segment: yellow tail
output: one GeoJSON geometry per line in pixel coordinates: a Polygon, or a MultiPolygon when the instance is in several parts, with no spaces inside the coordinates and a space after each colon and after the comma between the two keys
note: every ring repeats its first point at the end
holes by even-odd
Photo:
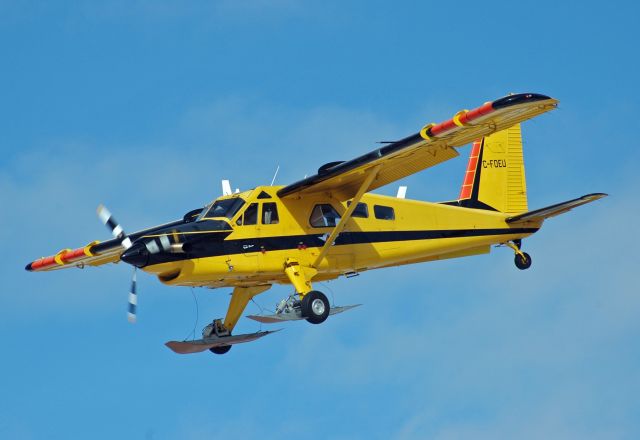
{"type": "Polygon", "coordinates": [[[527,211],[527,205],[526,184],[520,124],[485,137],[481,140],[474,142],[459,199],[458,205],[472,208],[487,209],[508,213],[519,213],[527,211]]]}

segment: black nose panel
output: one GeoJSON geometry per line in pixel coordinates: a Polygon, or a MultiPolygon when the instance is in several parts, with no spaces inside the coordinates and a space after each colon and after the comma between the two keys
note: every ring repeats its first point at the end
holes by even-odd
{"type": "Polygon", "coordinates": [[[149,252],[144,244],[140,243],[137,243],[123,253],[120,258],[123,261],[127,263],[135,266],[141,268],[147,265],[149,261],[149,252]]]}

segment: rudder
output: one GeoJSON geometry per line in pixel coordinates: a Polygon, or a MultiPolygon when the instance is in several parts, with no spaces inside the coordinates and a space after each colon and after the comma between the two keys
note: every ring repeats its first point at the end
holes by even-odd
{"type": "Polygon", "coordinates": [[[473,143],[469,161],[459,198],[458,205],[471,208],[495,210],[506,213],[519,213],[527,211],[526,183],[520,123],[507,129],[502,130],[473,143]]]}

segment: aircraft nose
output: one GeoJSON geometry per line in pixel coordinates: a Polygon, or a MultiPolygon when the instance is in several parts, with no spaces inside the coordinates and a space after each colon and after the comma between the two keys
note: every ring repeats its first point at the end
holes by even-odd
{"type": "Polygon", "coordinates": [[[125,262],[140,268],[144,267],[148,264],[149,258],[150,253],[146,247],[143,243],[134,243],[134,245],[127,250],[121,255],[120,259],[125,262]]]}

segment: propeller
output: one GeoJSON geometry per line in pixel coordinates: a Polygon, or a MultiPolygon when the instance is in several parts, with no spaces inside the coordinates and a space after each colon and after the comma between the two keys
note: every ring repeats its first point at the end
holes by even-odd
{"type": "MultiPolygon", "coordinates": [[[[109,210],[104,205],[100,204],[97,209],[98,216],[102,223],[109,228],[114,238],[120,240],[121,245],[127,250],[132,247],[132,242],[118,222],[115,219],[109,210]]],[[[137,268],[135,265],[134,268],[132,277],[131,288],[129,294],[128,312],[127,316],[130,323],[136,323],[137,299],[137,268]]]]}
{"type": "Polygon", "coordinates": [[[132,243],[130,239],[108,209],[104,205],[100,204],[97,209],[98,218],[99,217],[103,224],[109,228],[112,234],[115,239],[119,239],[122,245],[125,249],[129,249],[132,245],[132,243]]]}

